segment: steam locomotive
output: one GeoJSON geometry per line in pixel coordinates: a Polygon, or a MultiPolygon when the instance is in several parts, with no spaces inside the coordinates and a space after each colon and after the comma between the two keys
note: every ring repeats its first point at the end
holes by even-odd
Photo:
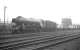
{"type": "Polygon", "coordinates": [[[46,32],[55,31],[57,28],[57,24],[54,22],[47,20],[42,20],[30,18],[25,18],[21,16],[19,16],[17,17],[12,19],[12,23],[15,23],[15,25],[14,25],[12,30],[14,31],[12,32],[46,32]]]}

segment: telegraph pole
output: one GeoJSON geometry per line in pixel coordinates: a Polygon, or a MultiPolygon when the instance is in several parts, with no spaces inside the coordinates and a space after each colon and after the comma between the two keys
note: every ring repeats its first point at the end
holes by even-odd
{"type": "Polygon", "coordinates": [[[6,12],[6,8],[8,7],[4,6],[4,24],[5,26],[5,21],[6,15],[5,17],[6,12]]]}

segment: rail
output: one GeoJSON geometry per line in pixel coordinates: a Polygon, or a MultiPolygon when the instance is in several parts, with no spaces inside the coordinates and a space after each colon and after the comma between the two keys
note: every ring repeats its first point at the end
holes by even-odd
{"type": "MultiPolygon", "coordinates": [[[[78,38],[80,36],[79,33],[78,34],[75,34],[76,32],[73,33],[73,32],[72,33],[71,32],[69,32],[70,34],[67,34],[65,35],[65,34],[60,34],[58,35],[59,34],[55,35],[51,32],[50,34],[49,33],[45,34],[44,35],[41,33],[41,34],[34,34],[35,36],[26,36],[25,37],[23,35],[16,35],[19,36],[19,37],[16,38],[13,36],[13,38],[9,38],[9,39],[6,38],[7,40],[2,40],[2,42],[0,41],[1,46],[0,47],[1,49],[4,50],[4,49],[6,50],[6,49],[13,49],[13,48],[18,48],[18,47],[27,46],[29,48],[31,47],[31,49],[38,49],[38,48],[42,48],[47,46],[53,44],[59,43],[63,41],[67,41],[63,39],[71,40],[70,39],[75,39],[75,38],[78,38]],[[35,45],[35,46],[32,45],[35,45]],[[20,37],[20,36],[22,36],[20,37]],[[76,37],[76,36],[78,36],[76,37]],[[57,41],[59,41],[57,42],[57,41]],[[72,37],[73,37],[73,38],[72,37]],[[35,46],[36,46],[36,47],[35,46]]],[[[62,32],[59,32],[62,33],[62,32]]],[[[63,33],[64,33],[64,32],[63,33]]],[[[32,34],[33,35],[33,34],[32,34]]],[[[12,36],[12,35],[11,35],[12,36]]]]}

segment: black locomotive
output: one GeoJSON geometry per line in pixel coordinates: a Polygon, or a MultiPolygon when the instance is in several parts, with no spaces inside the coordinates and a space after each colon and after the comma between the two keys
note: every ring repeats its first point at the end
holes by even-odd
{"type": "Polygon", "coordinates": [[[18,18],[13,18],[12,21],[12,23],[16,23],[15,24],[13,27],[13,32],[46,32],[55,31],[57,28],[57,24],[54,22],[46,20],[40,20],[31,18],[27,18],[27,19],[20,16],[16,17],[18,18]]]}

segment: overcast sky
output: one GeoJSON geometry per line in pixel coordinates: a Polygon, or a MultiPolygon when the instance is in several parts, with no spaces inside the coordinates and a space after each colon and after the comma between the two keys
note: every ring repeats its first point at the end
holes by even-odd
{"type": "Polygon", "coordinates": [[[80,0],[0,0],[0,17],[2,21],[3,19],[3,11],[4,13],[3,8],[5,4],[7,6],[6,13],[6,20],[8,17],[9,22],[12,18],[14,18],[18,16],[22,16],[26,18],[32,18],[30,17],[35,18],[45,19],[49,20],[54,21],[60,24],[62,18],[71,18],[73,23],[76,24],[80,24],[80,0]]]}

